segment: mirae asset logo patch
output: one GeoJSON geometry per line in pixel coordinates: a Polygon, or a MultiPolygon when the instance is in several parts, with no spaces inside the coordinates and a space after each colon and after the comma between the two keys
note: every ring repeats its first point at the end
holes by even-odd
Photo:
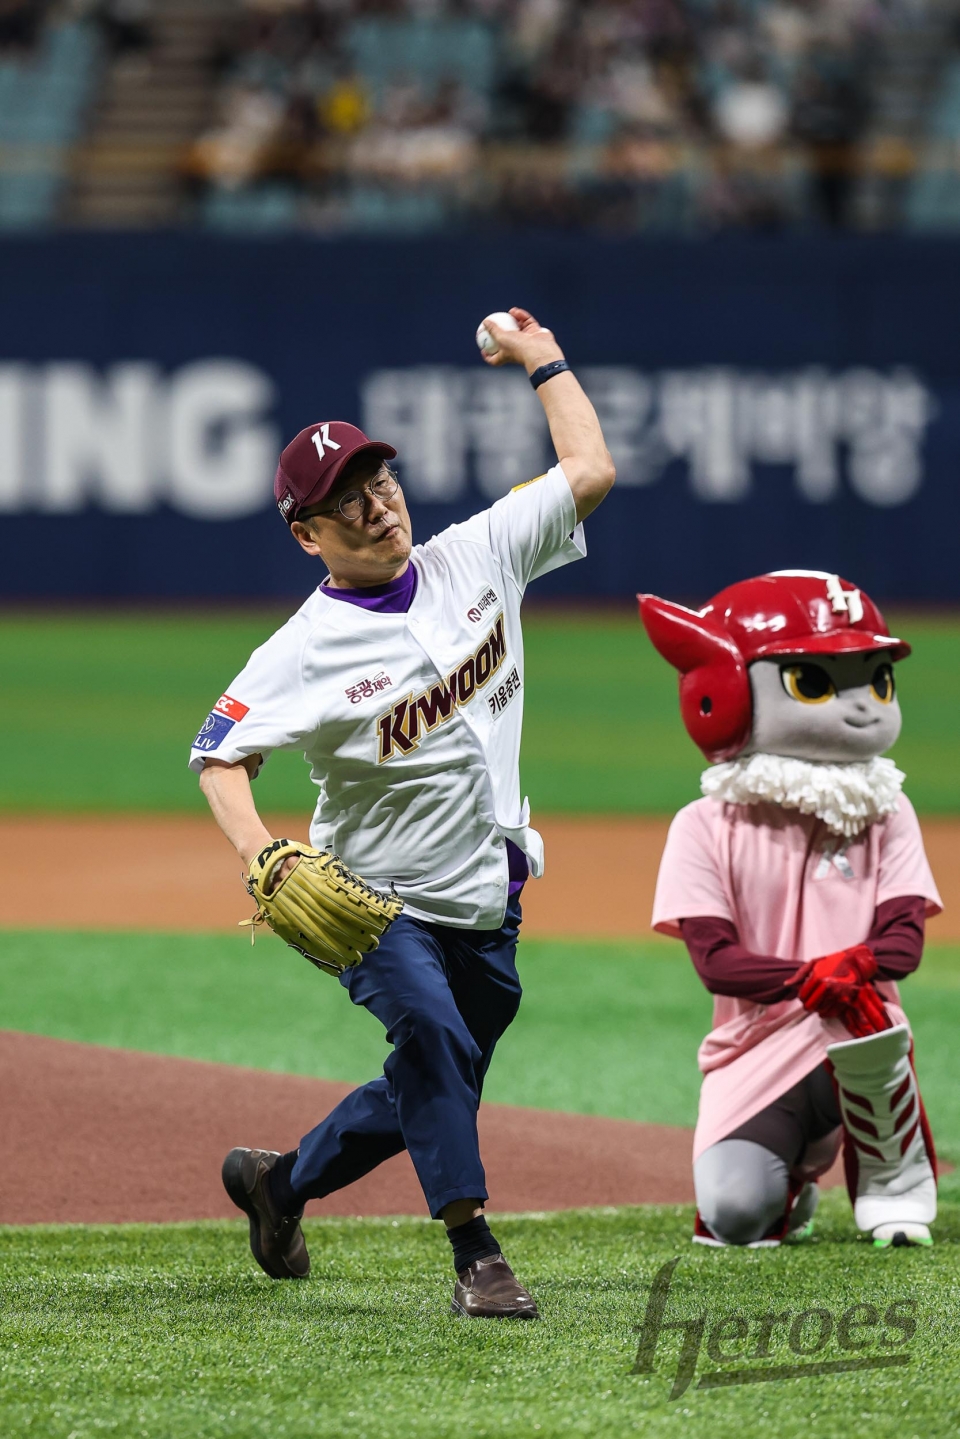
{"type": "Polygon", "coordinates": [[[503,616],[501,612],[487,637],[474,652],[457,666],[446,679],[438,682],[417,696],[411,694],[400,700],[378,719],[378,763],[383,763],[397,754],[401,757],[417,749],[422,736],[449,720],[459,706],[467,704],[501,667],[506,654],[503,616]]]}
{"type": "Polygon", "coordinates": [[[485,588],[478,596],[466,613],[472,623],[480,623],[486,611],[496,606],[500,601],[494,588],[485,588]]]}

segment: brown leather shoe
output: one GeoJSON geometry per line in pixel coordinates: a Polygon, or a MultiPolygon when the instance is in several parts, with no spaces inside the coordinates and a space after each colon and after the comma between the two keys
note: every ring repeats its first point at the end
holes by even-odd
{"type": "Polygon", "coordinates": [[[539,1317],[537,1306],[531,1295],[520,1285],[501,1253],[482,1258],[458,1273],[451,1309],[454,1315],[469,1317],[534,1319],[539,1317]]]}
{"type": "Polygon", "coordinates": [[[285,1216],[277,1213],[269,1198],[265,1180],[280,1157],[279,1153],[257,1149],[233,1148],[226,1157],[222,1169],[222,1180],[227,1193],[233,1202],[249,1216],[250,1245],[255,1261],[273,1279],[306,1278],[310,1271],[310,1262],[300,1224],[303,1211],[285,1216]]]}

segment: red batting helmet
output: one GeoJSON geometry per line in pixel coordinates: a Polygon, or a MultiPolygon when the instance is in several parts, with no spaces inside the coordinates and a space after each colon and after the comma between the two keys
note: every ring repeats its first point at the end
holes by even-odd
{"type": "Polygon", "coordinates": [[[880,611],[867,596],[836,575],[808,570],[778,571],[735,584],[722,591],[697,612],[651,595],[638,595],[642,621],[655,648],[680,671],[680,711],[688,733],[712,763],[732,758],[748,743],[752,725],[752,700],[747,668],[752,661],[777,656],[891,650],[895,661],[910,655],[910,645],[890,635],[880,611]]]}

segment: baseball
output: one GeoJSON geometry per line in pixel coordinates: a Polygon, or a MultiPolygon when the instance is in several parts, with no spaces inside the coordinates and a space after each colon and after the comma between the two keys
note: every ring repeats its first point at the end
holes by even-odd
{"type": "MultiPolygon", "coordinates": [[[[493,338],[486,329],[485,324],[481,323],[476,332],[476,342],[481,351],[489,355],[497,354],[499,348],[493,338]]],[[[487,317],[506,330],[518,330],[518,324],[512,315],[507,312],[493,312],[487,317]]]]}

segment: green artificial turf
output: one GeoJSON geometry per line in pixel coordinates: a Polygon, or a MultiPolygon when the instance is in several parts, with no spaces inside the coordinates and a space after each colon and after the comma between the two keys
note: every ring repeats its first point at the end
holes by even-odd
{"type": "Polygon", "coordinates": [[[497,1220],[497,1236],[543,1310],[538,1323],[463,1321],[448,1315],[452,1279],[447,1248],[437,1225],[417,1220],[307,1221],[314,1273],[306,1283],[275,1284],[254,1269],[243,1223],[0,1230],[0,1431],[9,1439],[131,1439],[388,1439],[461,1439],[465,1436],[691,1436],[695,1439],[742,1439],[746,1436],[903,1439],[952,1439],[960,1425],[960,1205],[944,1205],[934,1249],[876,1251],[856,1237],[844,1195],[826,1196],[814,1241],[773,1251],[707,1250],[690,1245],[691,1211],[672,1207],[580,1212],[497,1220]],[[702,1342],[691,1351],[690,1383],[674,1397],[682,1333],[663,1329],[647,1372],[633,1372],[653,1279],[675,1259],[664,1323],[705,1320],[702,1342]],[[699,1387],[710,1375],[771,1374],[777,1366],[805,1366],[794,1377],[725,1387],[699,1387]],[[788,1316],[772,1329],[766,1358],[754,1358],[765,1312],[788,1316]],[[915,1320],[915,1332],[888,1322],[891,1304],[902,1321],[915,1320]],[[861,1366],[849,1373],[822,1372],[838,1362],[861,1366]]]}
{"type": "MultiPolygon", "coordinates": [[[[212,703],[285,616],[277,611],[252,615],[202,609],[185,614],[52,614],[0,617],[0,663],[5,761],[0,776],[0,807],[31,811],[200,810],[204,804],[185,765],[188,746],[212,703]]],[[[697,794],[702,760],[679,723],[675,675],[647,642],[631,605],[600,613],[531,610],[525,621],[527,673],[523,781],[536,812],[671,812],[697,794]]],[[[960,702],[960,620],[905,618],[901,629],[915,644],[915,656],[899,672],[906,732],[894,755],[909,773],[909,792],[922,812],[960,813],[960,773],[955,738],[960,702]]],[[[264,809],[310,810],[315,793],[300,755],[277,754],[257,784],[258,801],[264,809]]]]}
{"type": "MultiPolygon", "coordinates": [[[[0,970],[0,1012],[3,1027],[70,1039],[360,1083],[378,1073],[386,1052],[382,1029],[372,1017],[351,1005],[342,988],[265,934],[252,950],[243,937],[22,931],[3,934],[4,962],[0,970]],[[265,966],[273,973],[270,984],[262,982],[265,966]]],[[[521,941],[519,965],[525,992],[519,1016],[501,1041],[484,1088],[489,1101],[681,1125],[695,1122],[699,1080],[696,1049],[709,1024],[710,1002],[679,944],[655,939],[640,944],[529,940],[521,941]]],[[[901,987],[916,1035],[918,1072],[942,1156],[960,1166],[960,1091],[956,1084],[956,1037],[960,1029],[960,948],[930,945],[920,970],[901,987]]],[[[960,1173],[945,1178],[946,1192],[960,1192],[960,1173]]]]}
{"type": "MultiPolygon", "coordinates": [[[[0,987],[1,1027],[70,1039],[360,1083],[378,1073],[388,1050],[381,1025],[354,1005],[336,981],[319,973],[267,933],[251,948],[245,936],[21,932],[4,932],[0,987]]],[[[490,1101],[679,1124],[694,1122],[698,1087],[695,1053],[709,1018],[709,1000],[677,945],[656,939],[641,945],[523,940],[518,961],[525,993],[519,1017],[502,1040],[484,1087],[490,1101]]]]}

